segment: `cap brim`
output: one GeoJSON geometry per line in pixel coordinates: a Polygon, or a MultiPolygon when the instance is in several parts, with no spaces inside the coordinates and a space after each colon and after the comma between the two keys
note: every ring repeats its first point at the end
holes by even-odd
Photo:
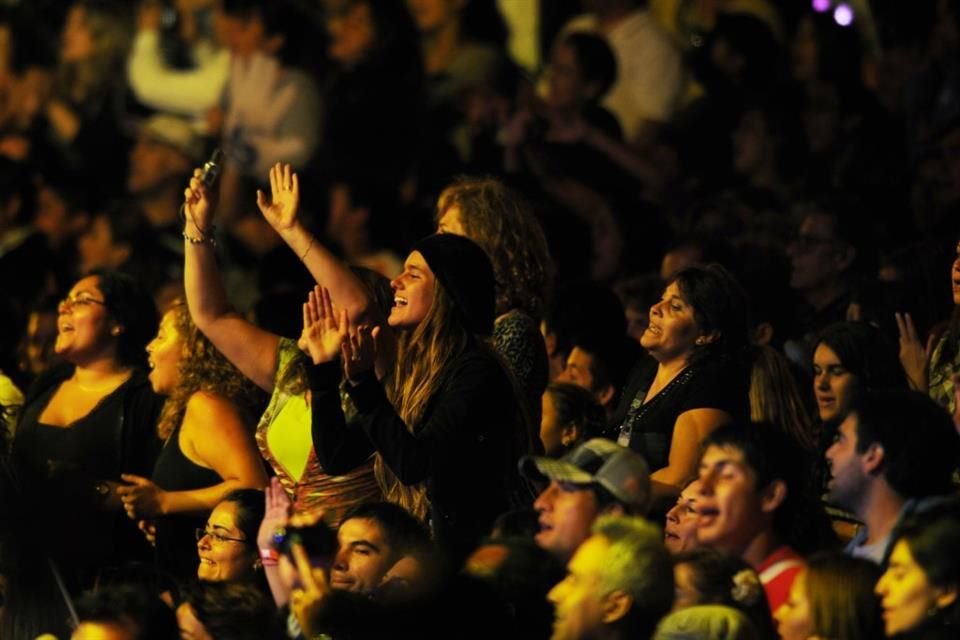
{"type": "Polygon", "coordinates": [[[544,476],[552,480],[582,484],[590,484],[595,480],[591,474],[568,462],[562,460],[538,456],[524,456],[520,461],[520,471],[527,477],[544,476]]]}

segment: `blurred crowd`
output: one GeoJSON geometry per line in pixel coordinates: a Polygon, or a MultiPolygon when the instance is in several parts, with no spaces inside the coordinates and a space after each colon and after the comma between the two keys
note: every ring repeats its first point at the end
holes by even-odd
{"type": "Polygon", "coordinates": [[[960,636],[960,497],[960,4],[944,0],[1,0],[0,16],[0,638],[482,638],[952,638],[960,636]]]}

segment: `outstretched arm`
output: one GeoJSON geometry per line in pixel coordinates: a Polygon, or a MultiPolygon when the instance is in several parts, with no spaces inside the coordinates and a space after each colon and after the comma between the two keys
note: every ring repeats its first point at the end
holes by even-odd
{"type": "Polygon", "coordinates": [[[210,196],[199,180],[200,170],[196,170],[185,193],[184,213],[186,218],[184,232],[185,258],[184,279],[188,307],[195,324],[241,372],[266,391],[273,391],[279,336],[256,327],[232,310],[227,300],[215,254],[213,239],[213,204],[210,196]]]}
{"type": "Polygon", "coordinates": [[[277,163],[269,172],[271,191],[270,199],[261,191],[257,190],[257,203],[263,216],[305,265],[317,283],[329,290],[332,298],[340,308],[345,309],[353,322],[379,322],[371,303],[371,298],[364,285],[348,266],[334,255],[309,231],[304,227],[298,216],[300,194],[298,177],[288,164],[277,163]]]}

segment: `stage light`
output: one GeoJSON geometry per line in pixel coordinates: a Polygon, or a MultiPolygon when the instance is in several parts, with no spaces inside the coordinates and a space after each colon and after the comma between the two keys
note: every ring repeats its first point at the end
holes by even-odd
{"type": "Polygon", "coordinates": [[[853,9],[846,2],[838,5],[834,11],[833,16],[834,19],[837,24],[843,27],[849,26],[853,23],[854,17],[853,9]]]}
{"type": "Polygon", "coordinates": [[[832,4],[832,0],[812,0],[812,6],[813,10],[819,13],[823,13],[829,10],[832,4]]]}

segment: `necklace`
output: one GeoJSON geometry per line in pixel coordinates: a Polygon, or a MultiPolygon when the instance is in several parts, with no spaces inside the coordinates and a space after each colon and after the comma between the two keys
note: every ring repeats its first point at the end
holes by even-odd
{"type": "MultiPolygon", "coordinates": [[[[99,393],[116,385],[117,381],[115,378],[107,381],[98,385],[91,386],[83,384],[75,374],[73,375],[72,380],[76,386],[80,388],[83,391],[89,393],[99,393]]],[[[126,372],[124,372],[124,376],[126,376],[126,372]]]]}

